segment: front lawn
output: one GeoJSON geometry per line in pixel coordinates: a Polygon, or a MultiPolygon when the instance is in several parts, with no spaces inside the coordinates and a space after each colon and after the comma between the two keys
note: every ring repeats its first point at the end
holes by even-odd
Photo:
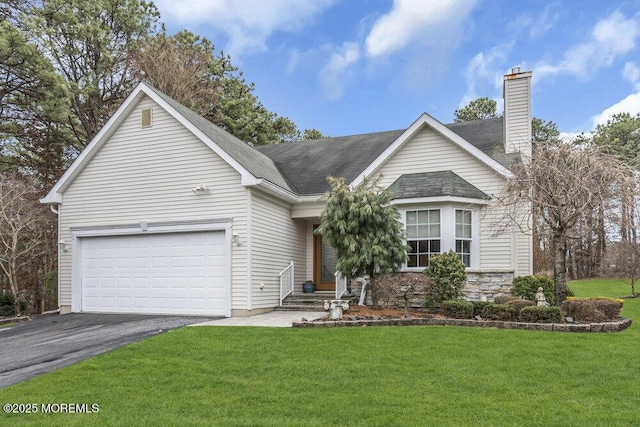
{"type": "MultiPolygon", "coordinates": [[[[640,425],[638,374],[640,299],[626,299],[622,314],[636,321],[628,330],[613,334],[586,334],[452,327],[380,327],[311,329],[220,327],[185,327],[0,391],[0,403],[98,403],[100,412],[88,414],[48,414],[0,415],[0,424],[23,425],[288,425],[305,426],[346,425],[379,426],[450,425],[454,426],[615,425],[640,425]]],[[[630,294],[627,282],[583,281],[569,284],[579,296],[621,296],[630,294]]]]}

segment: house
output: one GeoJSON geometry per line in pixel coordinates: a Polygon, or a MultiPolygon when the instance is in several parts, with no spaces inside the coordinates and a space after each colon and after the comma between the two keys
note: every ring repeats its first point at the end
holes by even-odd
{"type": "Polygon", "coordinates": [[[273,310],[290,291],[300,292],[304,280],[313,279],[319,289],[343,293],[345,280],[334,274],[335,254],[314,232],[325,203],[321,197],[328,189],[327,175],[342,176],[355,185],[365,177],[382,175],[382,184],[391,188],[407,232],[407,243],[412,247],[405,270],[423,270],[431,254],[452,250],[458,252],[468,267],[467,298],[476,299],[506,292],[514,276],[532,273],[532,239],[516,230],[495,237],[488,225],[498,216],[490,202],[511,175],[509,165],[531,154],[530,73],[514,69],[504,78],[505,118],[445,125],[424,113],[406,129],[253,148],[148,85],[140,83],[42,201],[59,215],[59,302],[61,312],[144,313],[220,316],[243,316],[273,310]]]}

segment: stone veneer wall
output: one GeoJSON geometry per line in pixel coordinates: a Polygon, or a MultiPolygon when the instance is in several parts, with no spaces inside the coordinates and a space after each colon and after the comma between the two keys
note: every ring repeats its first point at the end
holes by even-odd
{"type": "MultiPolygon", "coordinates": [[[[467,281],[463,290],[464,299],[470,301],[480,301],[485,300],[493,303],[495,297],[509,295],[510,293],[514,276],[513,271],[506,270],[494,271],[467,270],[467,281]]],[[[404,300],[392,297],[387,301],[383,300],[379,301],[381,306],[399,307],[404,307],[404,300]]],[[[420,308],[424,306],[425,300],[424,294],[420,293],[415,295],[410,302],[411,308],[420,308]]],[[[361,287],[360,282],[352,281],[352,293],[358,296],[360,295],[361,287]]],[[[365,304],[372,305],[371,292],[367,292],[365,304]]]]}
{"type": "Polygon", "coordinates": [[[498,271],[487,271],[467,270],[467,280],[463,292],[466,300],[474,301],[486,300],[492,303],[495,297],[508,295],[510,294],[514,275],[513,271],[504,270],[498,271]]]}

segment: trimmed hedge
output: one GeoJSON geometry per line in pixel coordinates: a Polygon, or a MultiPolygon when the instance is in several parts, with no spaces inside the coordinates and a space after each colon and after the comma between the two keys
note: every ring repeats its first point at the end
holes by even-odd
{"type": "Polygon", "coordinates": [[[472,301],[473,307],[473,316],[481,316],[482,312],[482,311],[487,305],[491,304],[490,302],[486,301],[472,301]]]}
{"type": "Polygon", "coordinates": [[[510,321],[516,321],[517,317],[517,313],[516,309],[513,305],[503,304],[489,304],[483,308],[481,315],[483,319],[491,320],[510,321]]]}
{"type": "Polygon", "coordinates": [[[504,295],[502,296],[496,296],[494,299],[494,303],[497,304],[505,304],[514,299],[514,296],[510,295],[504,295]]]}
{"type": "Polygon", "coordinates": [[[575,299],[571,298],[564,301],[561,308],[565,315],[572,318],[576,321],[591,322],[596,322],[617,320],[620,316],[620,312],[623,304],[622,300],[611,299],[607,298],[583,299],[575,299]]]}
{"type": "Polygon", "coordinates": [[[515,307],[517,313],[520,313],[521,310],[527,307],[536,306],[536,302],[528,300],[517,298],[519,299],[513,299],[507,302],[506,303],[506,304],[511,305],[515,307]]]}
{"type": "Polygon", "coordinates": [[[447,300],[442,303],[442,310],[445,315],[452,318],[461,319],[469,319],[473,318],[474,314],[474,304],[471,302],[460,300],[447,300]]]}
{"type": "Polygon", "coordinates": [[[521,322],[536,323],[563,323],[563,318],[561,308],[554,306],[528,306],[522,308],[519,312],[518,317],[521,322]]]}
{"type": "Polygon", "coordinates": [[[511,291],[511,293],[515,296],[521,297],[527,300],[535,301],[535,296],[539,287],[542,287],[547,302],[551,305],[555,305],[555,286],[552,280],[542,276],[521,276],[513,279],[513,285],[511,291]]]}

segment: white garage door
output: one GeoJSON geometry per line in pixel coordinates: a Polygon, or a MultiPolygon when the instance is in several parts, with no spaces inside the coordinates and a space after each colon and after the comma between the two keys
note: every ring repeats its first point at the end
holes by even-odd
{"type": "Polygon", "coordinates": [[[226,269],[227,255],[224,231],[198,232],[96,237],[82,238],[82,311],[87,312],[229,316],[229,280],[226,269]]]}

